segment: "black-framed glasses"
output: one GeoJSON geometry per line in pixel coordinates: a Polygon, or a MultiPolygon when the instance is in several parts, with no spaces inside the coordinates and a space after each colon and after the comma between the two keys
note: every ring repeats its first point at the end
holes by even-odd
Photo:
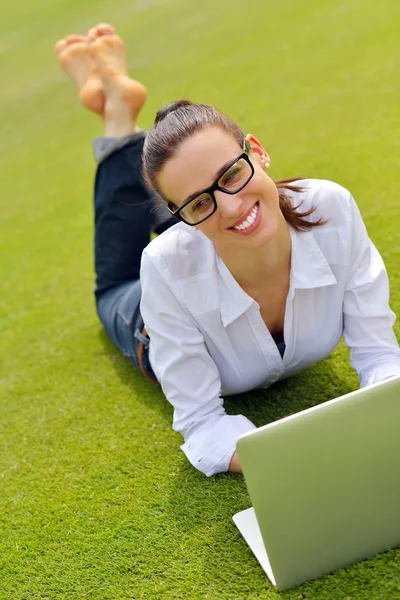
{"type": "Polygon", "coordinates": [[[188,199],[183,205],[178,208],[171,202],[168,203],[168,208],[171,213],[180,220],[191,226],[197,225],[209,218],[217,209],[217,203],[215,197],[214,192],[218,190],[231,195],[236,194],[246,186],[254,175],[254,168],[248,155],[250,151],[250,146],[245,139],[244,146],[244,152],[232,162],[214,182],[212,185],[193,197],[188,199]]]}

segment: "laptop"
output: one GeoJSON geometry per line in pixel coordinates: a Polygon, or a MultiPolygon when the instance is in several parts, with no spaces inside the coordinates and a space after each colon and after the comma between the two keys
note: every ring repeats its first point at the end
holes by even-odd
{"type": "Polygon", "coordinates": [[[272,423],[241,436],[237,444],[238,454],[253,507],[234,515],[233,520],[271,581],[279,590],[284,591],[394,547],[400,544],[400,375],[356,391],[272,423]]]}

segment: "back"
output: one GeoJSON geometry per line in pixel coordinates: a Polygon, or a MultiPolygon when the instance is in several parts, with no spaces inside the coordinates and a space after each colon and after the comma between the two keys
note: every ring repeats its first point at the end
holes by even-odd
{"type": "Polygon", "coordinates": [[[400,376],[360,390],[268,425],[243,436],[239,439],[237,447],[246,482],[278,588],[282,590],[290,588],[334,570],[400,544],[400,376]]]}

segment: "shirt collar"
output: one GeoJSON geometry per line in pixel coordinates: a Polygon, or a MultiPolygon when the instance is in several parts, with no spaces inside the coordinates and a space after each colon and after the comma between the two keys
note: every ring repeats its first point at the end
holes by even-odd
{"type": "MultiPolygon", "coordinates": [[[[290,287],[292,292],[296,289],[310,289],[332,285],[338,283],[325,257],[314,238],[312,231],[298,232],[289,226],[292,246],[290,287]]],[[[239,285],[221,258],[217,254],[217,267],[221,276],[219,280],[219,297],[221,318],[225,328],[250,308],[251,304],[257,304],[239,285]]]]}
{"type": "Polygon", "coordinates": [[[217,265],[220,275],[218,282],[219,288],[219,306],[222,320],[224,327],[229,325],[246,311],[255,302],[240,286],[224,263],[221,258],[217,255],[217,265]]]}
{"type": "Polygon", "coordinates": [[[323,253],[314,238],[312,230],[301,232],[295,230],[289,226],[292,245],[291,268],[291,287],[298,289],[310,289],[337,284],[337,281],[323,253]]]}

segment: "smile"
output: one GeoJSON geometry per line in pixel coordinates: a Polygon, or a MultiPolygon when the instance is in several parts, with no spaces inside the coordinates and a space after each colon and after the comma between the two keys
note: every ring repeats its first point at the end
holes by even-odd
{"type": "Polygon", "coordinates": [[[260,222],[261,218],[261,212],[259,202],[257,202],[252,209],[248,215],[241,221],[234,226],[229,229],[242,235],[247,235],[253,232],[258,226],[260,222]]]}

